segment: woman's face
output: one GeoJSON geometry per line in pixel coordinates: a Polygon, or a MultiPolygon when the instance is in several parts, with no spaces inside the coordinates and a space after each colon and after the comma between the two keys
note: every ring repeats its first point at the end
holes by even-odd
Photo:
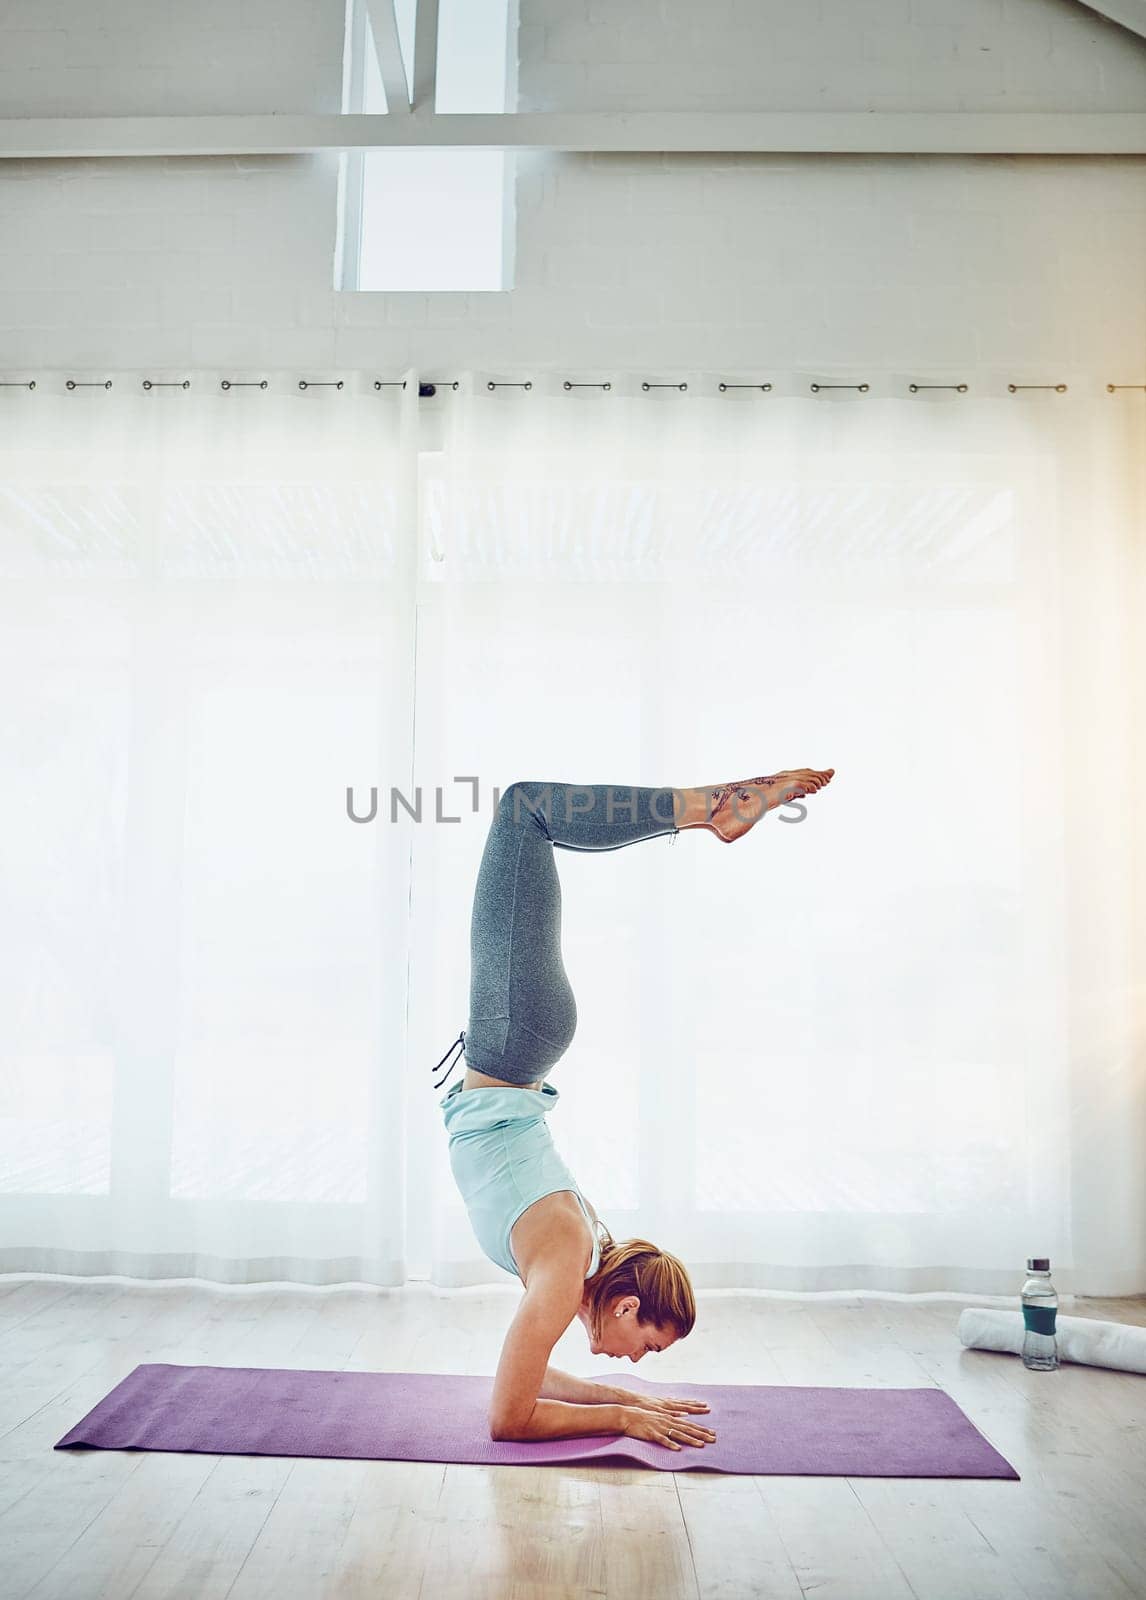
{"type": "Polygon", "coordinates": [[[600,1339],[595,1341],[590,1328],[589,1333],[591,1353],[608,1355],[615,1358],[627,1357],[635,1363],[640,1361],[645,1354],[664,1349],[675,1342],[676,1334],[670,1329],[640,1323],[638,1319],[640,1300],[636,1295],[628,1295],[617,1299],[608,1306],[603,1321],[600,1339]]]}

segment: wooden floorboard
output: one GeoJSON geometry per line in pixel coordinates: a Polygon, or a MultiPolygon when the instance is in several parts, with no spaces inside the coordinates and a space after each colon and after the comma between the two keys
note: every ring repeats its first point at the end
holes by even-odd
{"type": "MultiPolygon", "coordinates": [[[[507,1291],[249,1289],[8,1278],[0,1283],[0,1586],[5,1600],[436,1600],[744,1600],[869,1600],[1146,1600],[1146,1377],[1065,1364],[1054,1374],[1028,1372],[1016,1356],[964,1350],[955,1332],[963,1302],[932,1299],[703,1296],[698,1331],[641,1371],[663,1381],[942,1387],[1022,1475],[1022,1481],[744,1476],[617,1467],[515,1468],[144,1452],[53,1452],[53,1443],[140,1362],[491,1373],[517,1296],[507,1291]]],[[[1069,1301],[1062,1313],[1146,1325],[1146,1296],[1132,1301],[1069,1301]]],[[[553,1361],[572,1370],[594,1371],[579,1325],[559,1343],[553,1361]]]]}

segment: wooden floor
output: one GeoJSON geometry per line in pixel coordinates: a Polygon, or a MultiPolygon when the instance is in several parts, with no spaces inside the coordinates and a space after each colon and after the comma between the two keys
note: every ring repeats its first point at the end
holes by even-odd
{"type": "MultiPolygon", "coordinates": [[[[1125,1600],[1146,1597],[1146,1377],[1067,1365],[1050,1374],[1028,1372],[1016,1356],[963,1350],[955,1331],[962,1301],[701,1296],[701,1323],[691,1337],[638,1369],[656,1380],[943,1387],[1022,1475],[1022,1481],[743,1476],[614,1468],[530,1468],[98,1451],[53,1452],[52,1445],[139,1362],[491,1373],[519,1292],[513,1287],[445,1294],[420,1285],[396,1291],[239,1289],[0,1278],[0,1593],[5,1599],[292,1600],[368,1596],[373,1600],[544,1600],[603,1595],[615,1600],[816,1596],[816,1600],[1014,1600],[1125,1600]]],[[[588,1375],[610,1364],[621,1385],[633,1367],[591,1357],[578,1323],[556,1349],[554,1363],[588,1375]]],[[[1145,1299],[1065,1301],[1061,1313],[1146,1324],[1145,1299]]]]}

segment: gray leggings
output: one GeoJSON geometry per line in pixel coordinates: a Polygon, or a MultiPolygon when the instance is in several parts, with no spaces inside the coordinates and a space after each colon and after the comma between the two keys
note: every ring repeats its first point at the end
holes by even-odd
{"type": "Polygon", "coordinates": [[[568,1048],[577,1026],[576,1002],[561,959],[561,892],[553,848],[593,851],[615,849],[655,836],[676,833],[673,790],[604,785],[516,782],[502,796],[486,842],[476,882],[471,925],[471,978],[469,1023],[464,1035],[464,1060],[470,1068],[520,1085],[542,1079],[568,1048]]]}

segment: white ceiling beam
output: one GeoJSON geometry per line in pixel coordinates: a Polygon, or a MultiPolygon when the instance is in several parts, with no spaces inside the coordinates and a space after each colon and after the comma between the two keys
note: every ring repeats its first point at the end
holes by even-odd
{"type": "Polygon", "coordinates": [[[415,112],[432,114],[436,107],[436,85],[438,38],[438,0],[416,0],[412,104],[415,112]]]}
{"type": "Polygon", "coordinates": [[[403,147],[523,148],[584,152],[880,153],[901,154],[1146,154],[1146,113],[976,112],[806,112],[489,113],[398,117],[382,114],[260,114],[136,117],[0,118],[0,159],[79,158],[280,154],[403,147]]]}
{"type": "Polygon", "coordinates": [[[1086,9],[1091,10],[1142,37],[1146,37],[1146,0],[1078,0],[1086,9]]]}
{"type": "Polygon", "coordinates": [[[388,113],[407,114],[410,109],[410,94],[397,23],[394,0],[366,0],[367,13],[376,49],[380,73],[384,87],[388,113]]]}

